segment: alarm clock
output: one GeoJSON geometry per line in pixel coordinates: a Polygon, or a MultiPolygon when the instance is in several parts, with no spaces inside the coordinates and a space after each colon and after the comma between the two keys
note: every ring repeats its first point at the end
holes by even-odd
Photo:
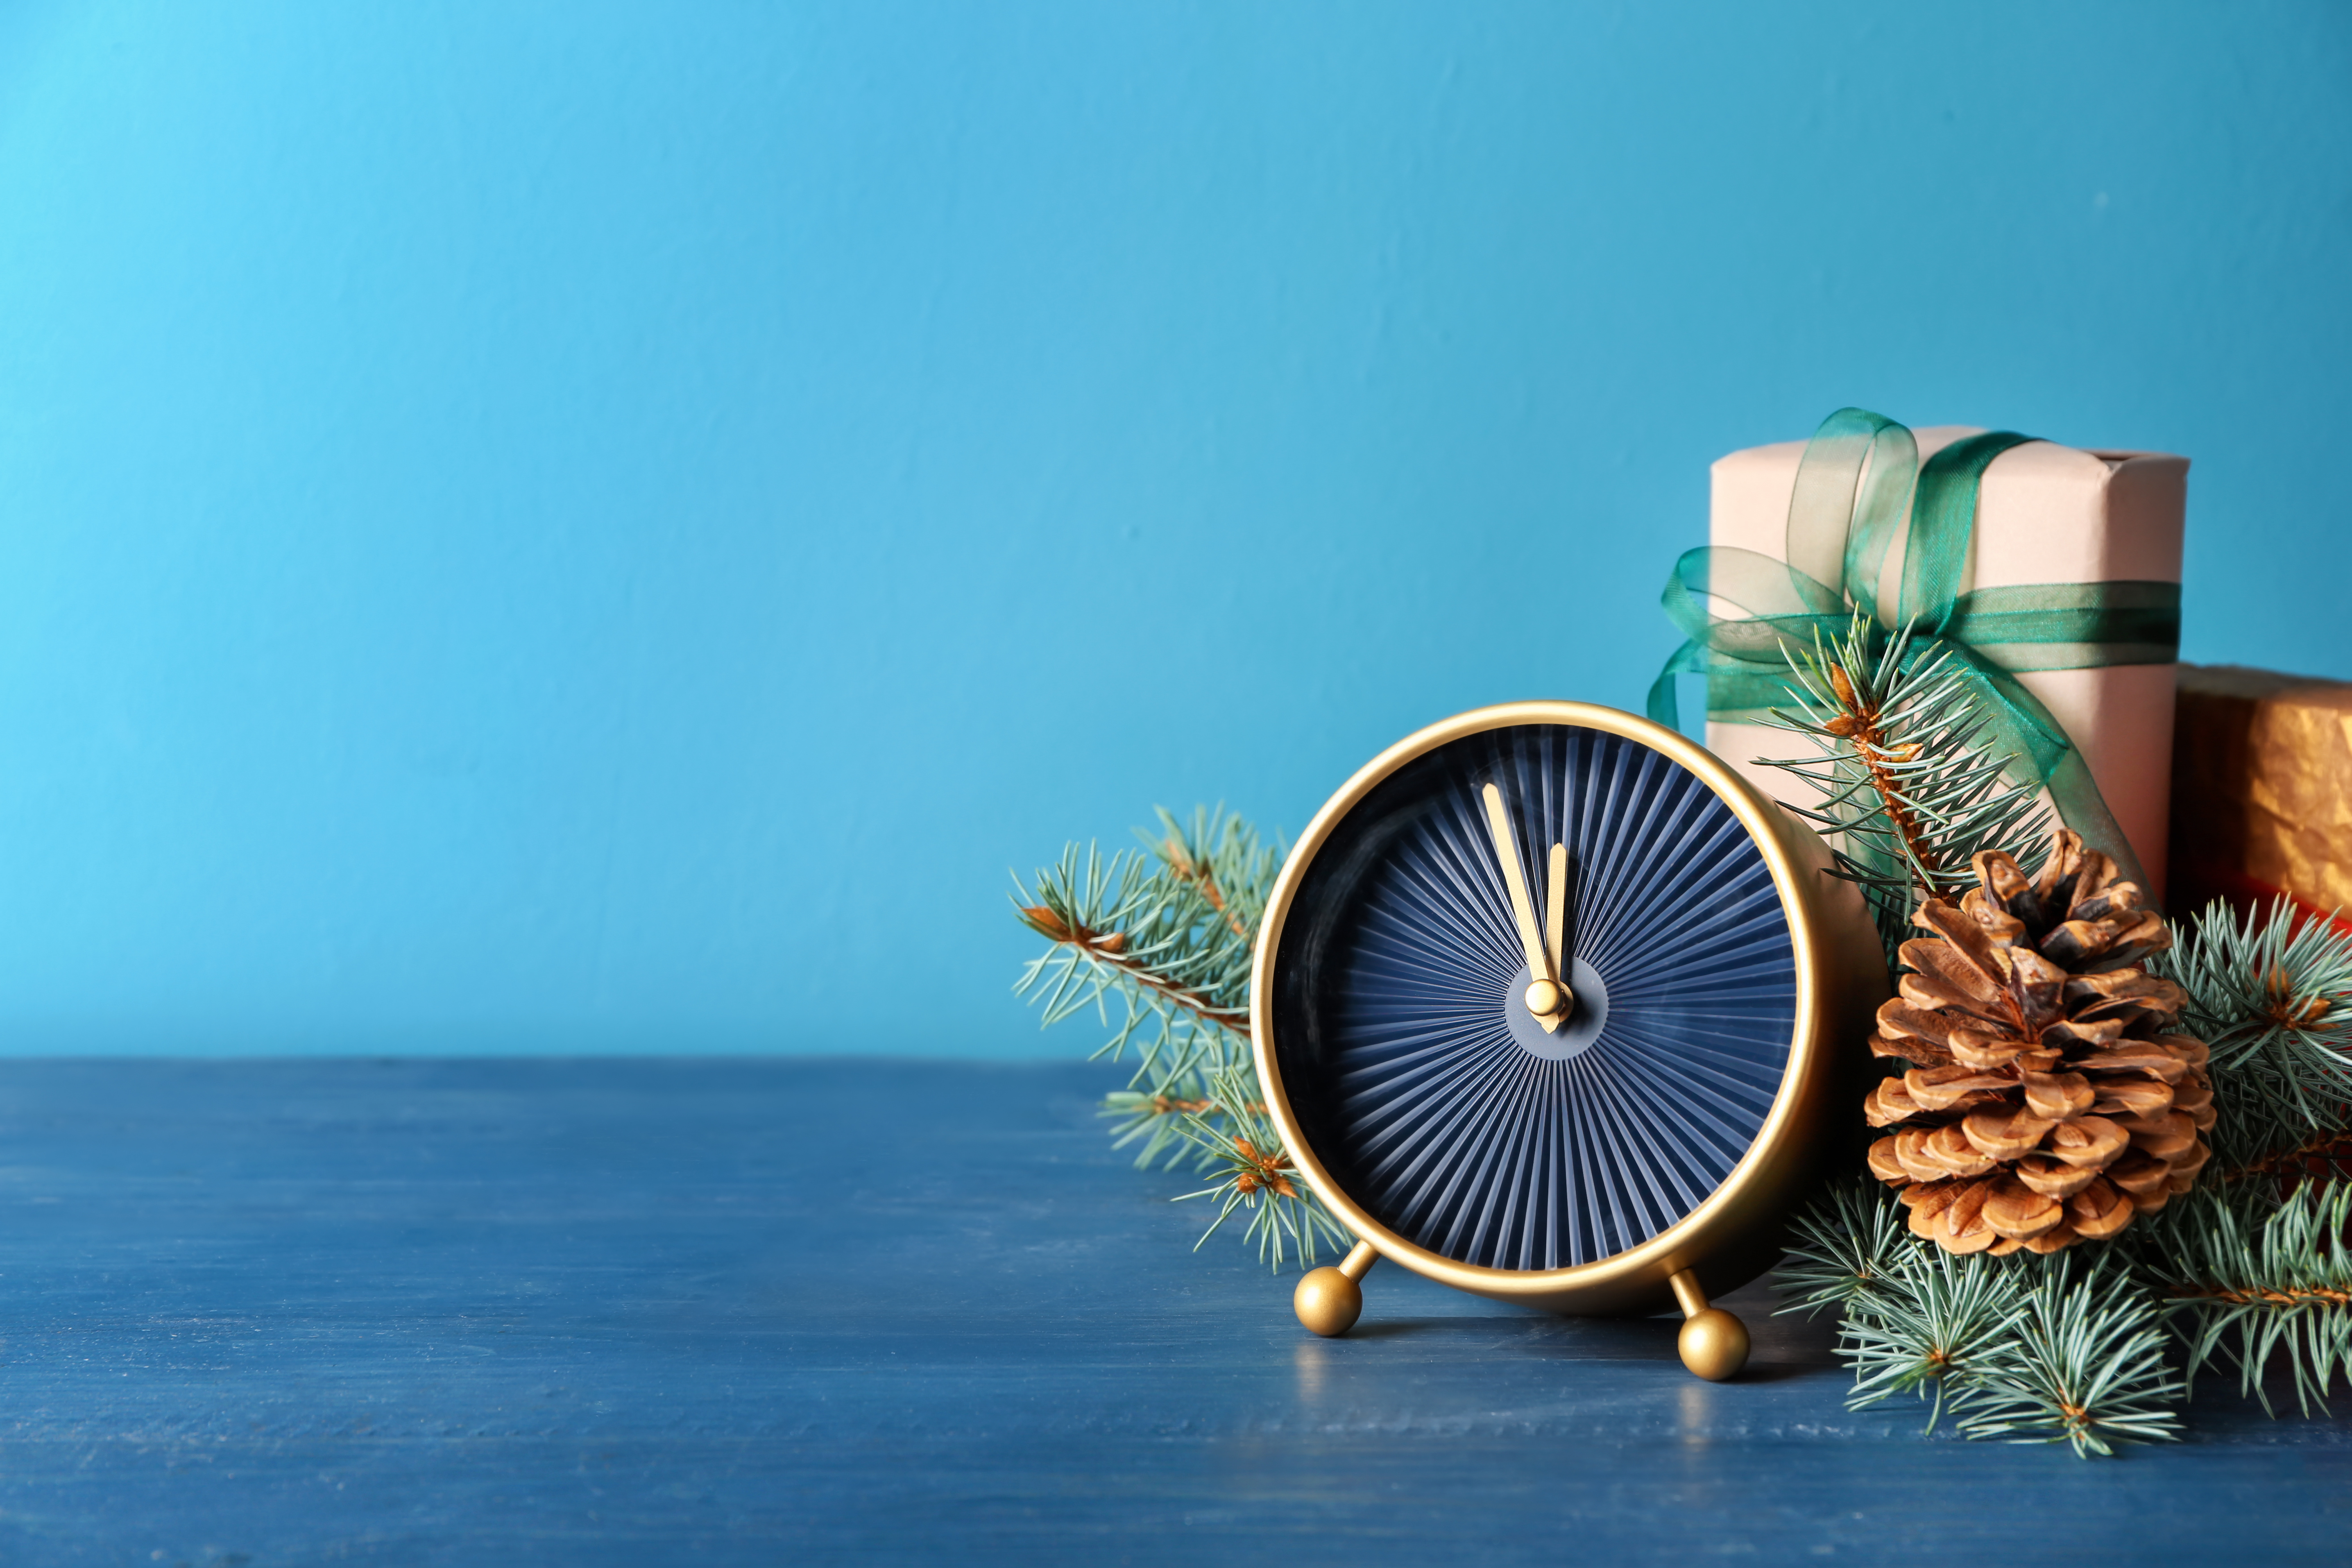
{"type": "Polygon", "coordinates": [[[1701,1377],[1727,1378],[1746,1361],[1746,1328],[1707,1300],[1756,1278],[1780,1253],[1780,1224],[1819,1172],[1840,1085],[1860,1095],[1873,1012],[1891,991],[1881,945],[1857,889],[1832,876],[1822,841],[1716,756],[1675,731],[1604,706],[1536,700],[1480,709],[1425,728],[1373,758],[1316,815],[1278,875],[1255,950],[1251,1010],[1255,1061],[1269,1110],[1306,1182],[1360,1242],[1342,1264],[1307,1274],[1294,1300],[1303,1324],[1324,1335],[1346,1332],[1361,1310],[1360,1279],[1379,1257],[1476,1295],[1580,1316],[1682,1309],[1682,1359],[1701,1377]]]}

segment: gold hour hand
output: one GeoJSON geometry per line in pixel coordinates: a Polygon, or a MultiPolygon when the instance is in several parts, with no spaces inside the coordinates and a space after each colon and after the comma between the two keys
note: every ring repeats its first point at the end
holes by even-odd
{"type": "Polygon", "coordinates": [[[1569,1007],[1569,995],[1547,951],[1498,787],[1489,782],[1482,791],[1488,822],[1531,978],[1524,1001],[1547,1033],[1556,1032],[1569,1007]]]}

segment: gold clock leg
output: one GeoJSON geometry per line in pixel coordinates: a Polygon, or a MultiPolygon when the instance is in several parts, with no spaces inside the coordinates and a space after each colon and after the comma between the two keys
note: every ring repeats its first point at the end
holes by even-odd
{"type": "Polygon", "coordinates": [[[1380,1256],[1368,1242],[1360,1241],[1339,1266],[1316,1268],[1303,1277],[1294,1293],[1294,1309],[1301,1323],[1314,1332],[1324,1337],[1340,1336],[1355,1324],[1360,1315],[1362,1296],[1359,1282],[1380,1256]]]}
{"type": "Polygon", "coordinates": [[[1693,1272],[1685,1268],[1668,1279],[1685,1320],[1678,1336],[1678,1351],[1688,1371],[1708,1381],[1722,1381],[1737,1373],[1745,1363],[1750,1346],[1748,1331],[1739,1318],[1723,1309],[1709,1306],[1693,1272]]]}

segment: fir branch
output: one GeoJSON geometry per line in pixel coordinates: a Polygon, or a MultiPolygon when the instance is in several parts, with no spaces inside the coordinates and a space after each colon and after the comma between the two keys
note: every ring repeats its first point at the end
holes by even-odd
{"type": "MultiPolygon", "coordinates": [[[[1201,1147],[1189,1131],[1194,1121],[1213,1122],[1225,1114],[1225,1103],[1217,1096],[1212,1080],[1222,1068],[1229,1068],[1255,1083],[1254,1066],[1244,1058],[1207,1070],[1188,1072],[1159,1091],[1121,1090],[1107,1094],[1099,1116],[1113,1122],[1113,1148],[1123,1148],[1140,1138],[1146,1142],[1135,1163],[1141,1170],[1164,1156],[1166,1164],[1174,1166],[1190,1147],[1197,1170],[1213,1168],[1215,1154],[1201,1147]]],[[[1252,1099],[1244,1107],[1253,1116],[1265,1111],[1262,1100],[1252,1099]]]]}
{"type": "Polygon", "coordinates": [[[1218,1201],[1218,1214],[1195,1245],[1196,1251],[1237,1211],[1250,1215],[1244,1236],[1256,1245],[1260,1260],[1279,1270],[1288,1246],[1304,1266],[1314,1263],[1319,1244],[1344,1253],[1351,1240],[1310,1189],[1300,1181],[1261,1100],[1253,1072],[1230,1067],[1212,1075],[1219,1117],[1187,1116],[1183,1131],[1206,1152],[1222,1178],[1206,1189],[1181,1195],[1175,1202],[1205,1197],[1218,1201]]]}
{"type": "Polygon", "coordinates": [[[1137,1169],[1148,1169],[1163,1159],[1171,1167],[1188,1154],[1194,1155],[1197,1168],[1209,1169],[1209,1159],[1185,1133],[1185,1118],[1210,1113],[1217,1108],[1195,1073],[1187,1073],[1161,1089],[1150,1092],[1133,1089],[1108,1093],[1098,1114],[1112,1124],[1112,1147],[1120,1150],[1140,1140],[1144,1143],[1134,1163],[1137,1169]]]}
{"type": "Polygon", "coordinates": [[[1164,808],[1155,808],[1162,830],[1157,837],[1143,828],[1136,832],[1174,877],[1195,887],[1211,908],[1220,913],[1234,935],[1251,942],[1284,855],[1281,844],[1263,845],[1255,830],[1237,817],[1226,816],[1220,808],[1196,807],[1190,824],[1182,823],[1164,808]]]}
{"type": "Polygon", "coordinates": [[[1864,1310],[1878,1296],[1903,1290],[1902,1275],[1918,1244],[1906,1230],[1906,1213],[1890,1188],[1874,1179],[1864,1178],[1837,1181],[1794,1219],[1791,1244],[1772,1279],[1775,1290],[1794,1299],[1776,1310],[1775,1316],[1800,1311],[1810,1317],[1832,1305],[1847,1311],[1864,1310]]]}
{"type": "Polygon", "coordinates": [[[1255,1087],[1247,1004],[1255,939],[1283,857],[1283,848],[1221,808],[1197,808],[1188,822],[1160,809],[1158,831],[1138,830],[1146,848],[1105,855],[1096,846],[1069,845],[1057,863],[1013,888],[1018,918],[1053,945],[1024,969],[1015,992],[1039,1005],[1047,1026],[1092,1007],[1112,1034],[1093,1056],[1119,1060],[1133,1045],[1138,1064],[1127,1088],[1106,1096],[1101,1110],[1117,1149],[1139,1145],[1138,1168],[1183,1163],[1220,1176],[1211,1187],[1185,1197],[1215,1197],[1221,1206],[1202,1242],[1237,1212],[1249,1213],[1244,1235],[1276,1268],[1293,1253],[1311,1262],[1319,1244],[1348,1245],[1345,1234],[1294,1174],[1255,1087]],[[1124,1010],[1114,1026],[1111,1002],[1124,1010]]]}
{"type": "Polygon", "coordinates": [[[1889,635],[1859,611],[1844,636],[1806,647],[1783,645],[1795,684],[1796,711],[1773,709],[1766,725],[1806,737],[1817,750],[1811,758],[1756,759],[1808,783],[1817,796],[1811,804],[1780,803],[1821,829],[1831,844],[1834,874],[1859,886],[1869,901],[1890,953],[1906,935],[1909,913],[1925,896],[1958,892],[1972,881],[1970,860],[1977,852],[2040,841],[2047,837],[2037,787],[2008,779],[2011,759],[1986,745],[1989,724],[1964,670],[1942,649],[1907,665],[1909,628],[1889,635]]]}
{"type": "Polygon", "coordinates": [[[2352,940],[2326,921],[2305,917],[2284,898],[2264,910],[2248,910],[2241,920],[2217,902],[2201,912],[2174,951],[2154,966],[2189,993],[2188,1024],[2210,1045],[2218,1121],[2210,1136],[2219,1164],[2232,1176],[2292,1172],[2305,1155],[2324,1152],[2352,1127],[2352,940]]]}
{"type": "MultiPolygon", "coordinates": [[[[2071,1444],[2077,1457],[2111,1456],[2116,1443],[2178,1440],[2179,1417],[2173,1406],[2186,1395],[2185,1384],[2164,1362],[2165,1339],[2157,1302],[2122,1268],[2097,1264],[2078,1280],[2063,1254],[2040,1265],[2040,1279],[2006,1342],[1988,1363],[1978,1365],[1958,1395],[1960,1431],[1969,1438],[2071,1444]]],[[[2016,1258],[1969,1260],[2022,1277],[2016,1258]]]]}
{"type": "Polygon", "coordinates": [[[2352,1176],[2352,1133],[2332,1130],[2312,1133],[2294,1145],[2220,1173],[2221,1180],[2233,1183],[2264,1178],[2279,1184],[2283,1192],[2302,1182],[2313,1179],[2334,1181],[2352,1176]]]}
{"type": "MultiPolygon", "coordinates": [[[[1025,967],[1015,992],[1039,1004],[1046,1026],[1091,1007],[1114,1033],[1094,1055],[1119,1060],[1133,1045],[1139,1063],[1129,1087],[1150,1100],[1198,1098],[1198,1085],[1187,1079],[1247,1057],[1249,1034],[1247,994],[1255,930],[1279,866],[1281,847],[1264,844],[1254,827],[1218,810],[1197,809],[1189,826],[1160,810],[1162,836],[1143,835],[1151,850],[1103,855],[1097,847],[1068,845],[1057,865],[1039,870],[1028,887],[1015,878],[1013,904],[1022,921],[1055,945],[1025,967]],[[1109,1003],[1121,1004],[1121,1016],[1113,1027],[1109,1003]]],[[[1148,1135],[1146,1161],[1166,1150],[1166,1141],[1148,1135]]],[[[1116,1108],[1129,1121],[1145,1102],[1129,1100],[1116,1108]]]]}
{"type": "Polygon", "coordinates": [[[1948,1394],[1965,1395],[2012,1352],[2011,1336],[2033,1306],[2020,1270],[2004,1268],[1992,1260],[1957,1257],[1931,1245],[1914,1242],[1899,1258],[1896,1286],[1857,1294],[1843,1327],[1840,1351],[1856,1375],[1847,1407],[1858,1410],[1907,1391],[1934,1399],[1925,1431],[1932,1433],[1940,1419],[1948,1394]]]}
{"type": "Polygon", "coordinates": [[[1133,852],[1116,852],[1106,861],[1092,845],[1082,855],[1073,844],[1057,865],[1036,873],[1034,897],[1015,879],[1014,901],[1021,920],[1056,945],[1025,969],[1015,992],[1042,1003],[1046,1026],[1100,1002],[1107,993],[1124,989],[1146,1006],[1175,1005],[1209,1023],[1247,1034],[1248,932],[1234,931],[1196,884],[1133,852]]]}
{"type": "Polygon", "coordinates": [[[2185,1385],[2163,1362],[2159,1305],[2120,1250],[2105,1253],[2085,1271],[2069,1255],[1952,1256],[1908,1233],[1899,1200],[1875,1184],[1852,1183],[1834,1187],[1799,1219],[1788,1260],[1775,1275],[1776,1288],[1796,1299],[1782,1312],[1843,1307],[1839,1352],[1855,1375],[1848,1407],[1863,1409],[1906,1390],[1932,1402],[1927,1430],[1933,1431],[1948,1407],[1958,1415],[1964,1436],[2072,1443],[2079,1455],[2110,1453],[2115,1443],[2172,1436],[2185,1385]]]}
{"type": "Polygon", "coordinates": [[[2167,1207],[2150,1238],[2154,1269],[2166,1279],[2174,1311],[2183,1318],[2189,1376],[2223,1357],[2239,1368],[2241,1394],[2255,1395],[2270,1410],[2264,1379],[2274,1362],[2283,1360],[2292,1371],[2298,1405],[2304,1414],[2326,1410],[2325,1398],[2338,1370],[2352,1377],[2352,1248],[2347,1246],[2347,1226],[2352,1224],[2352,1182],[2300,1184],[2274,1209],[2265,1184],[2242,1184],[2218,1192],[2202,1188],[2167,1207]]]}

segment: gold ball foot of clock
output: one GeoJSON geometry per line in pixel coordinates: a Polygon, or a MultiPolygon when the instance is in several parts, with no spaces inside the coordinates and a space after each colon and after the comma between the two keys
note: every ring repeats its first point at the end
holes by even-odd
{"type": "Polygon", "coordinates": [[[1708,1305],[1692,1272],[1686,1268],[1673,1276],[1669,1282],[1686,1318],[1678,1335],[1677,1347],[1685,1367],[1694,1374],[1710,1381],[1723,1381],[1734,1375],[1744,1366],[1750,1349],[1749,1336],[1742,1321],[1731,1312],[1708,1305]]]}
{"type": "Polygon", "coordinates": [[[1303,1277],[1294,1293],[1294,1308],[1301,1324],[1323,1338],[1344,1335],[1358,1321],[1362,1308],[1362,1294],[1359,1282],[1379,1256],[1369,1243],[1360,1241],[1339,1266],[1314,1269],[1303,1277]]]}

